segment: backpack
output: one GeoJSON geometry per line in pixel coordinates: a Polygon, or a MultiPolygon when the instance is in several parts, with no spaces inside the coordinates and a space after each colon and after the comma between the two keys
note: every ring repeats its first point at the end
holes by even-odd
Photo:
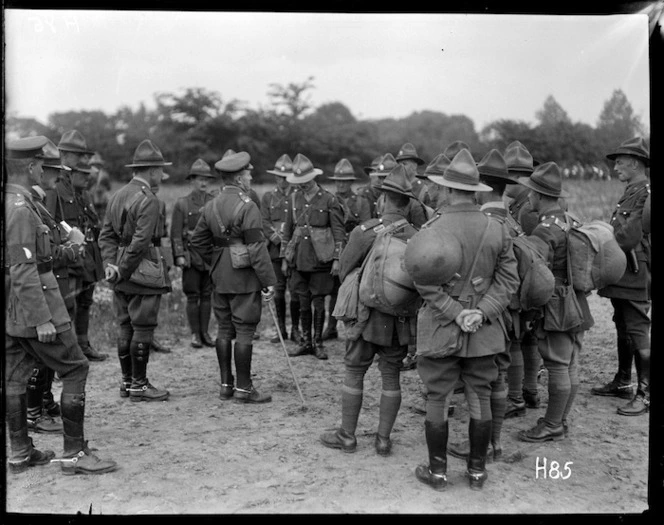
{"type": "Polygon", "coordinates": [[[520,284],[516,294],[520,309],[526,311],[540,307],[547,303],[553,295],[555,279],[546,261],[532,240],[523,234],[513,238],[513,249],[518,262],[517,266],[520,284]]]}
{"type": "Polygon", "coordinates": [[[373,229],[378,233],[375,241],[366,258],[365,265],[361,275],[359,287],[359,300],[366,306],[396,317],[411,317],[416,315],[422,300],[404,266],[404,255],[406,250],[407,242],[394,236],[395,232],[409,224],[405,218],[386,226],[381,224],[373,229]]]}
{"type": "Polygon", "coordinates": [[[567,233],[569,261],[573,287],[577,291],[585,293],[617,283],[624,275],[627,265],[626,255],[615,239],[613,227],[609,224],[600,220],[592,220],[583,224],[567,213],[567,233]]]}

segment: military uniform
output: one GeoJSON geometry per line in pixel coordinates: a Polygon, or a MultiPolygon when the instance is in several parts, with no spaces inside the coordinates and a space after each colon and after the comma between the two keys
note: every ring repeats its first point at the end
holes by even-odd
{"type": "Polygon", "coordinates": [[[358,188],[357,192],[358,198],[364,198],[368,204],[370,215],[373,218],[379,217],[378,202],[380,195],[380,190],[370,184],[369,184],[358,188]]]}
{"type": "Polygon", "coordinates": [[[173,258],[184,257],[186,262],[182,270],[182,288],[186,298],[186,308],[187,318],[193,335],[192,346],[199,347],[203,344],[207,346],[215,346],[208,336],[208,330],[211,313],[211,299],[213,288],[209,270],[198,253],[191,250],[191,239],[199,218],[205,205],[214,197],[205,191],[192,190],[188,195],[178,198],[173,209],[171,221],[171,243],[173,258]]]}

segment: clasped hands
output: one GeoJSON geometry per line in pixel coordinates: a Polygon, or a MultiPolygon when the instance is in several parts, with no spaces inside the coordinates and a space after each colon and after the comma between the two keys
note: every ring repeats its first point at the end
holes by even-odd
{"type": "Polygon", "coordinates": [[[464,332],[473,333],[481,326],[484,320],[484,315],[480,309],[463,309],[455,319],[456,322],[464,332]]]}

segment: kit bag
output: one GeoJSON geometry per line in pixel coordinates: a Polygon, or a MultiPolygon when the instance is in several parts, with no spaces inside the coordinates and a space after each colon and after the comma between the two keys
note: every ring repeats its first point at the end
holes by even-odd
{"type": "Polygon", "coordinates": [[[377,236],[371,249],[367,255],[366,266],[362,273],[359,285],[359,300],[366,306],[396,317],[411,317],[416,315],[421,303],[421,298],[405,268],[404,258],[407,242],[394,236],[396,232],[408,225],[407,219],[402,219],[386,226],[382,224],[375,227],[377,236]]]}
{"type": "Polygon", "coordinates": [[[574,289],[581,292],[589,292],[617,283],[624,275],[627,265],[626,255],[615,239],[613,227],[609,224],[600,220],[593,220],[582,224],[568,215],[567,215],[569,251],[570,255],[571,277],[574,289]]]}
{"type": "Polygon", "coordinates": [[[513,249],[518,262],[517,267],[520,280],[520,284],[517,293],[520,310],[525,311],[538,308],[546,304],[551,298],[554,291],[555,279],[544,258],[532,240],[528,239],[524,234],[513,238],[513,249]]]}

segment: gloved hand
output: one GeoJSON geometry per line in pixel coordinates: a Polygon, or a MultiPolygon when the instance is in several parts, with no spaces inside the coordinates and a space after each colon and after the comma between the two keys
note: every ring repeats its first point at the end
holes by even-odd
{"type": "Polygon", "coordinates": [[[117,266],[109,263],[105,269],[105,280],[110,283],[117,281],[119,277],[119,273],[118,268],[117,266]]]}
{"type": "Polygon", "coordinates": [[[261,292],[262,297],[264,302],[267,302],[271,301],[274,297],[275,293],[274,288],[274,286],[269,286],[267,287],[262,289],[261,292]]]}
{"type": "Polygon", "coordinates": [[[81,245],[85,243],[85,235],[81,230],[76,227],[72,227],[68,235],[67,240],[73,243],[81,245]]]}

